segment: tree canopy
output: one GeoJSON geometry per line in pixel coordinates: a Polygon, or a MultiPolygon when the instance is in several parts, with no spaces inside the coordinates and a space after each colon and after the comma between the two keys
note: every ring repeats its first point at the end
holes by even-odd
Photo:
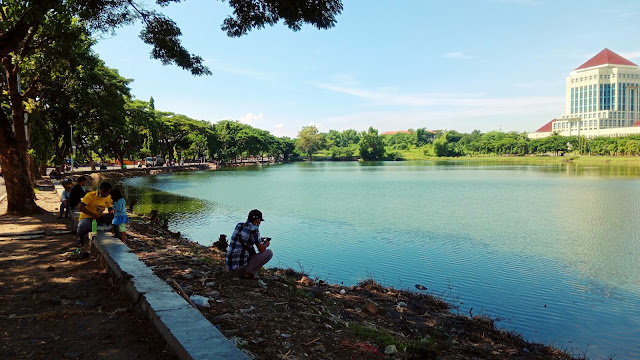
{"type": "MultiPolygon", "coordinates": [[[[212,72],[204,65],[202,58],[189,52],[181,43],[181,31],[176,23],[161,12],[141,1],[49,0],[26,1],[18,0],[3,0],[0,9],[0,60],[3,70],[0,77],[2,87],[0,119],[0,160],[3,164],[9,213],[27,214],[39,211],[33,200],[33,185],[29,170],[33,168],[33,160],[26,155],[29,147],[25,115],[34,109],[41,111],[33,117],[41,130],[45,129],[62,138],[66,138],[55,151],[62,154],[72,141],[70,133],[59,124],[59,119],[68,118],[70,124],[85,124],[88,118],[101,124],[97,127],[103,129],[112,124],[124,132],[96,141],[106,142],[96,147],[103,149],[110,147],[122,156],[140,139],[127,137],[127,132],[131,135],[136,126],[127,127],[123,118],[132,115],[123,109],[127,99],[126,84],[118,90],[112,87],[104,87],[104,92],[115,91],[119,92],[110,108],[102,107],[95,111],[80,111],[82,100],[73,98],[72,90],[82,95],[82,80],[92,79],[90,72],[104,77],[104,84],[116,85],[118,73],[94,61],[86,78],[82,76],[84,69],[83,59],[92,62],[90,48],[78,45],[88,41],[90,35],[113,30],[121,26],[137,23],[144,25],[139,37],[151,47],[151,57],[165,64],[176,65],[196,75],[207,75],[212,72]],[[59,83],[64,72],[61,62],[67,62],[68,78],[78,80],[69,91],[61,94],[57,114],[38,103],[44,99],[43,91],[64,86],[59,83]]],[[[305,22],[321,29],[333,27],[342,9],[342,0],[319,0],[311,2],[292,0],[271,1],[255,0],[229,0],[233,14],[224,19],[222,28],[229,36],[238,37],[252,30],[274,25],[280,21],[296,32],[305,22]]],[[[146,129],[146,149],[151,151],[159,137],[153,137],[165,125],[178,132],[168,136],[160,147],[176,146],[185,136],[166,119],[157,126],[146,129]]],[[[91,129],[78,134],[78,144],[87,147],[96,139],[91,129]]],[[[156,0],[155,4],[162,7],[184,0],[156,0]]],[[[48,99],[53,100],[54,96],[52,90],[48,99]]]]}

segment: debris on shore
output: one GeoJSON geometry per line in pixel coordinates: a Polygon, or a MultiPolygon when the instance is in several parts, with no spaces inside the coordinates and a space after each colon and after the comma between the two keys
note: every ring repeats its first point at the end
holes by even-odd
{"type": "Polygon", "coordinates": [[[452,313],[450,304],[428,293],[426,287],[416,283],[416,290],[399,290],[381,286],[373,280],[367,280],[353,286],[339,286],[290,269],[269,268],[261,270],[258,281],[238,279],[225,270],[222,246],[206,247],[188,240],[157,223],[137,221],[131,224],[129,246],[161,278],[185,294],[202,313],[209,320],[252,359],[483,359],[577,359],[566,352],[551,346],[527,342],[518,335],[496,328],[492,319],[479,315],[464,316],[452,313]]]}

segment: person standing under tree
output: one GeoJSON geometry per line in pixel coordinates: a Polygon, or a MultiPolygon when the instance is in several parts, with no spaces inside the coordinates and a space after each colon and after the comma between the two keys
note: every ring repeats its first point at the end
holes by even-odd
{"type": "Polygon", "coordinates": [[[127,243],[126,225],[129,221],[128,216],[126,210],[126,203],[124,198],[119,189],[116,188],[111,191],[110,195],[113,202],[114,217],[112,223],[113,231],[116,237],[120,239],[123,243],[127,243]]]}
{"type": "Polygon", "coordinates": [[[244,279],[258,279],[255,273],[272,258],[273,254],[271,250],[267,249],[270,244],[270,238],[260,238],[259,225],[263,221],[262,214],[259,210],[255,209],[250,211],[247,221],[243,223],[238,223],[235,228],[227,249],[226,262],[228,270],[244,279]],[[259,249],[257,254],[254,248],[254,244],[259,249]]]}

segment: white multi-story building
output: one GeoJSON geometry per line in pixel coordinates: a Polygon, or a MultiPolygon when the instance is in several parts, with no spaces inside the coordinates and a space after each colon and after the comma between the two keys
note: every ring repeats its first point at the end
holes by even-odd
{"type": "Polygon", "coordinates": [[[565,114],[558,118],[551,121],[533,133],[529,134],[529,138],[539,138],[548,136],[555,132],[565,136],[576,135],[582,135],[587,137],[604,136],[622,136],[632,134],[640,134],[640,98],[639,94],[640,74],[640,67],[610,50],[606,48],[574,70],[566,79],[566,101],[565,114]]]}

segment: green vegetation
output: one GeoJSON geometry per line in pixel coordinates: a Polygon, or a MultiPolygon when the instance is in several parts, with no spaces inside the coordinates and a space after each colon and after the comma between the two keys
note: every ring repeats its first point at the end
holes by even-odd
{"type": "MultiPolygon", "coordinates": [[[[95,156],[103,161],[107,159],[132,159],[145,155],[162,155],[171,159],[178,151],[200,158],[212,145],[207,143],[213,130],[207,131],[208,124],[190,119],[182,115],[156,112],[152,101],[145,103],[133,100],[128,86],[132,80],[121,77],[115,69],[108,68],[91,49],[94,36],[113,31],[123,25],[142,24],[141,40],[152,47],[151,56],[166,65],[173,64],[198,76],[211,74],[200,56],[192,55],[181,43],[181,31],[173,20],[142,1],[45,0],[31,1],[5,0],[0,7],[0,61],[3,70],[0,74],[0,156],[6,177],[15,179],[6,183],[8,213],[29,214],[40,212],[32,196],[35,174],[51,164],[63,165],[63,159],[73,153],[72,146],[76,146],[81,157],[92,163],[95,156]]],[[[221,28],[231,37],[239,37],[251,31],[281,22],[294,31],[300,30],[305,23],[320,29],[335,27],[337,15],[342,11],[342,0],[326,0],[312,3],[289,1],[286,6],[266,6],[259,0],[239,0],[228,2],[233,14],[225,18],[221,28]]],[[[260,135],[259,131],[250,129],[235,149],[235,154],[246,152],[250,155],[275,151],[280,155],[291,146],[260,135]]],[[[155,0],[156,5],[163,7],[183,0],[155,0]]]]}
{"type": "MultiPolygon", "coordinates": [[[[480,161],[514,161],[508,159],[528,160],[533,157],[547,159],[563,156],[558,159],[549,161],[587,161],[605,162],[616,161],[639,161],[637,157],[640,153],[640,135],[631,135],[623,137],[599,137],[587,139],[583,136],[563,136],[555,134],[545,138],[530,140],[526,133],[492,131],[485,133],[475,130],[470,133],[460,133],[456,131],[428,131],[424,128],[394,133],[390,135],[379,135],[377,130],[371,127],[367,131],[357,132],[351,129],[340,132],[332,129],[327,133],[315,133],[314,136],[322,136],[323,140],[316,140],[316,148],[305,148],[305,153],[310,156],[309,149],[316,155],[333,159],[352,160],[359,158],[366,160],[439,160],[463,157],[480,161]],[[625,160],[623,156],[630,157],[625,160]]],[[[297,141],[298,147],[302,140],[300,135],[297,141]]]]}
{"type": "Polygon", "coordinates": [[[387,331],[382,329],[377,329],[373,327],[365,327],[360,325],[354,324],[356,325],[351,325],[346,329],[354,335],[362,339],[370,341],[383,348],[389,345],[395,345],[400,348],[401,342],[397,338],[387,331]]]}
{"type": "Polygon", "coordinates": [[[429,336],[425,339],[419,341],[405,342],[401,341],[396,337],[384,329],[379,329],[372,327],[367,327],[355,324],[350,324],[346,330],[355,336],[363,340],[371,342],[384,349],[386,346],[393,345],[398,349],[412,356],[419,356],[420,359],[435,359],[441,351],[434,337],[429,336]]]}

